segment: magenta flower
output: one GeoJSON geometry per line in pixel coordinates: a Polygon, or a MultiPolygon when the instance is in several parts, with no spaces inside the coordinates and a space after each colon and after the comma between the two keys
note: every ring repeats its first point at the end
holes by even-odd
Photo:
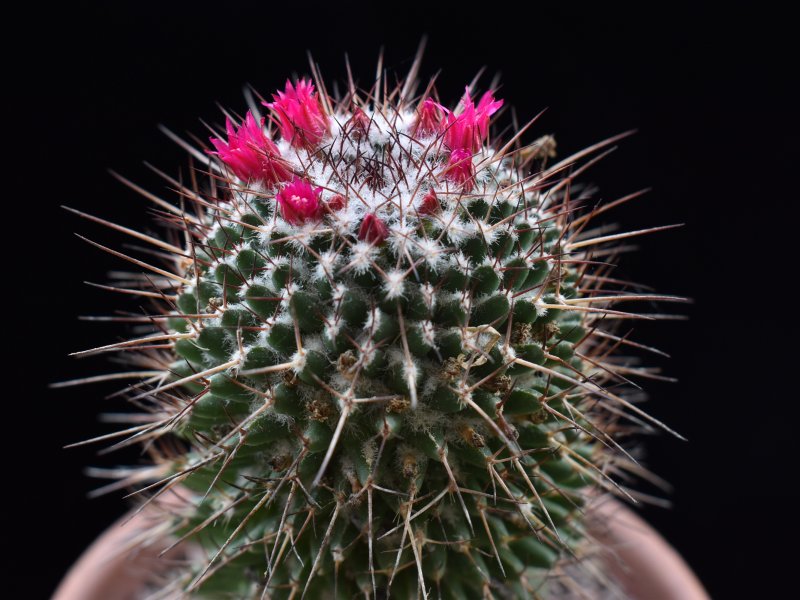
{"type": "Polygon", "coordinates": [[[503,104],[502,100],[496,101],[491,91],[485,93],[476,107],[471,99],[467,88],[462,102],[463,109],[459,114],[448,113],[446,121],[445,143],[452,150],[464,149],[474,153],[478,151],[488,136],[488,127],[490,118],[503,104]]]}
{"type": "Polygon", "coordinates": [[[274,112],[283,139],[289,141],[293,147],[312,149],[317,146],[329,130],[328,116],[324,113],[318,97],[311,82],[301,78],[294,87],[288,79],[284,90],[273,94],[273,103],[263,103],[274,112]]]}
{"type": "Polygon", "coordinates": [[[276,146],[265,134],[263,128],[263,118],[259,125],[252,114],[248,111],[244,121],[237,131],[230,119],[226,119],[227,143],[219,138],[209,138],[216,150],[208,153],[216,155],[227,165],[236,176],[245,181],[260,181],[270,186],[278,182],[290,179],[291,175],[288,165],[282,159],[276,146]]]}
{"type": "Polygon", "coordinates": [[[443,129],[444,125],[444,111],[440,105],[430,98],[426,98],[417,111],[417,118],[413,128],[413,135],[426,136],[440,133],[443,129]]]}
{"type": "Polygon", "coordinates": [[[295,178],[292,182],[287,185],[277,194],[276,199],[280,208],[281,216],[288,222],[295,225],[299,225],[308,222],[318,221],[322,218],[323,207],[320,200],[320,195],[322,188],[313,188],[307,181],[295,178]]]}
{"type": "Polygon", "coordinates": [[[429,215],[434,214],[440,211],[441,207],[436,194],[434,190],[430,190],[423,198],[417,211],[419,215],[429,215]]]}
{"type": "Polygon", "coordinates": [[[472,160],[472,152],[463,148],[458,148],[451,152],[448,165],[445,171],[445,175],[446,179],[462,187],[465,192],[473,189],[475,172],[472,160]]]}
{"type": "Polygon", "coordinates": [[[388,228],[384,222],[374,214],[370,213],[365,216],[359,229],[358,238],[363,241],[366,241],[374,245],[379,245],[388,237],[389,233],[388,228]]]}
{"type": "Polygon", "coordinates": [[[347,201],[345,197],[340,194],[334,194],[327,202],[328,209],[332,212],[335,212],[341,210],[347,206],[347,201]]]}

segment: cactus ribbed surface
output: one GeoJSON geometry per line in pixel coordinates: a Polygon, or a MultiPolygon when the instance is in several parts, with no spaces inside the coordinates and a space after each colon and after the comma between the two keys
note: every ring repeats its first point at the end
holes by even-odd
{"type": "Polygon", "coordinates": [[[468,91],[452,110],[417,92],[413,76],[390,91],[380,81],[369,93],[352,89],[336,100],[306,79],[289,84],[263,107],[254,103],[240,124],[228,120],[226,136],[214,137],[208,150],[189,149],[203,164],[192,183],[170,182],[181,193],[178,206],[152,196],[175,236],[152,242],[169,255],[162,266],[149,266],[140,295],[161,306],[155,333],[107,349],[140,348],[135,361],[147,374],[127,395],[142,410],[124,443],[145,442],[156,466],[131,474],[131,483],[147,479],[151,496],[178,491],[185,502],[174,510],[169,533],[196,549],[155,597],[264,598],[539,598],[558,588],[565,566],[583,554],[581,507],[596,489],[619,491],[610,478],[634,464],[612,438],[625,414],[640,423],[649,419],[619,389],[633,370],[610,354],[626,340],[614,334],[614,324],[633,316],[610,305],[646,298],[618,286],[608,264],[618,237],[589,227],[592,216],[604,211],[575,180],[584,159],[611,145],[612,139],[557,163],[549,135],[524,148],[510,137],[498,144],[489,134],[490,119],[503,105],[489,91],[475,104],[468,91]]]}

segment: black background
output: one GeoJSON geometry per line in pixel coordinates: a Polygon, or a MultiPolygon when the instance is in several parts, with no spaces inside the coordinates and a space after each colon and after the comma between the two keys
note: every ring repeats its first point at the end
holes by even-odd
{"type": "Polygon", "coordinates": [[[136,306],[80,284],[84,280],[103,282],[107,271],[122,265],[72,236],[74,230],[116,247],[126,240],[58,209],[62,203],[134,227],[149,227],[145,202],[106,174],[109,167],[165,195],[164,184],[142,165],[144,159],[171,174],[186,173],[186,155],[155,129],[162,122],[175,131],[206,135],[200,119],[219,123],[218,103],[243,112],[242,85],[249,82],[265,95],[281,85],[289,74],[308,74],[305,50],[311,50],[328,81],[345,79],[343,54],[348,51],[356,78],[369,83],[380,46],[386,46],[386,68],[405,74],[423,32],[430,35],[423,76],[442,70],[437,84],[441,97],[454,102],[481,66],[488,67],[482,85],[501,72],[501,95],[523,121],[548,108],[528,139],[554,132],[562,155],[632,127],[640,131],[587,175],[609,200],[649,185],[654,191],[612,215],[628,229],[686,221],[686,228],[641,239],[641,253],[627,256],[621,272],[665,292],[693,296],[695,304],[678,308],[691,319],[640,327],[638,339],[658,345],[674,357],[660,363],[680,383],[649,385],[650,412],[687,436],[688,444],[662,435],[645,440],[650,467],[675,485],[672,510],[645,508],[644,514],[688,560],[715,598],[785,596],[795,554],[796,468],[788,461],[798,455],[796,394],[790,350],[796,275],[791,246],[796,220],[796,137],[789,134],[794,108],[788,94],[796,72],[788,18],[760,2],[757,6],[650,3],[596,7],[531,3],[525,11],[498,3],[388,2],[379,10],[336,2],[323,8],[305,3],[109,3],[108,7],[71,3],[68,9],[43,8],[22,23],[24,41],[9,51],[20,108],[8,116],[16,157],[10,178],[18,185],[6,199],[5,224],[27,240],[19,247],[6,240],[6,264],[21,267],[4,310],[14,327],[7,382],[20,384],[4,398],[11,411],[3,439],[14,490],[3,547],[12,551],[22,571],[6,580],[21,598],[45,598],[80,551],[127,506],[118,494],[90,501],[84,495],[97,484],[81,473],[86,464],[109,466],[138,460],[134,453],[98,457],[94,448],[62,450],[62,445],[111,430],[96,420],[98,412],[123,408],[122,403],[102,399],[112,388],[46,389],[46,383],[105,371],[106,362],[68,359],[66,353],[116,340],[120,327],[77,322],[76,317],[136,306]]]}

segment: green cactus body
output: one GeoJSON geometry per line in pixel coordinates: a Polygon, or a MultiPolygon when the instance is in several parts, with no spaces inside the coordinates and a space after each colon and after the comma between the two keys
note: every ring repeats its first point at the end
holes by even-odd
{"type": "Polygon", "coordinates": [[[157,351],[165,375],[132,397],[152,409],[153,421],[138,437],[169,449],[157,453],[166,475],[151,488],[157,495],[180,488],[185,504],[176,509],[171,534],[204,552],[173,575],[172,592],[214,598],[539,598],[558,575],[558,566],[578,555],[582,538],[581,509],[592,489],[608,486],[606,468],[625,459],[608,451],[617,411],[634,409],[604,385],[615,378],[604,356],[615,342],[595,334],[602,320],[623,315],[607,307],[623,296],[601,290],[608,286],[588,251],[607,247],[586,232],[585,198],[575,197],[563,162],[550,167],[551,137],[523,149],[488,144],[488,119],[499,106],[489,94],[475,108],[468,96],[452,114],[399,88],[389,100],[349,94],[336,104],[312,90],[292,105],[271,104],[276,122],[299,107],[317,118],[279,124],[281,137],[255,123],[268,145],[240,144],[239,164],[232,153],[236,132],[229,127],[229,141],[210,162],[212,187],[183,188],[186,210],[172,210],[188,241],[164,274],[151,278],[165,302],[170,330],[160,332],[171,348],[157,351]]]}

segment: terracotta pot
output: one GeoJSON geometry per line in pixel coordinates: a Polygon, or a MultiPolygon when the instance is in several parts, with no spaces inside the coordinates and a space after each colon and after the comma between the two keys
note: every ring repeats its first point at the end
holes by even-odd
{"type": "MultiPolygon", "coordinates": [[[[708,600],[708,596],[698,579],[679,555],[655,530],[625,506],[613,500],[604,500],[596,503],[587,522],[590,534],[609,549],[609,555],[604,560],[606,571],[626,594],[633,600],[708,600]]],[[[130,544],[146,525],[145,519],[138,515],[125,517],[99,537],[84,553],[70,570],[56,591],[52,600],[136,600],[142,593],[145,575],[151,576],[168,563],[157,557],[157,548],[130,550],[130,544]]]]}
{"type": "Polygon", "coordinates": [[[131,549],[131,545],[148,524],[144,517],[131,513],[122,518],[110,527],[89,546],[67,573],[54,594],[52,600],[138,600],[142,597],[143,584],[153,572],[159,568],[157,555],[159,551],[156,547],[131,549]]]}
{"type": "Polygon", "coordinates": [[[640,600],[708,600],[709,596],[696,576],[674,548],[644,520],[626,506],[615,500],[601,499],[593,505],[588,524],[591,535],[610,550],[604,560],[606,571],[631,599],[640,600]]]}

